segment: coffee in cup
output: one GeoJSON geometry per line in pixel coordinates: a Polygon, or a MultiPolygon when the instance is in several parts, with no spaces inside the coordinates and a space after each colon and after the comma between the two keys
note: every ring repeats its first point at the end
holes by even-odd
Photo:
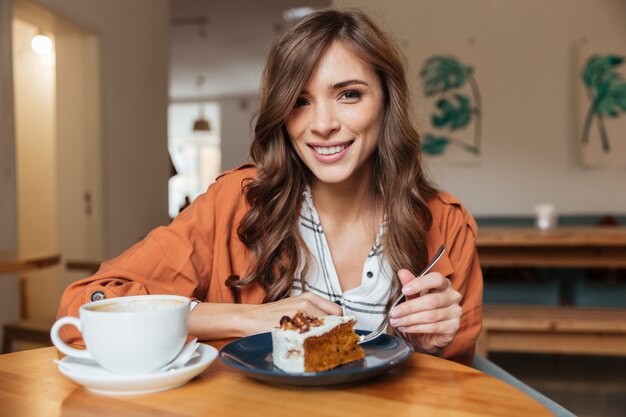
{"type": "Polygon", "coordinates": [[[173,360],[182,349],[187,338],[188,332],[189,298],[175,295],[141,295],[115,298],[97,301],[83,305],[79,310],[79,318],[68,316],[57,320],[51,330],[51,338],[55,346],[63,353],[72,357],[92,359],[104,368],[114,373],[127,374],[142,374],[155,371],[173,360]],[[73,348],[62,341],[59,335],[60,328],[65,325],[73,325],[81,332],[86,346],[86,351],[73,348]]]}

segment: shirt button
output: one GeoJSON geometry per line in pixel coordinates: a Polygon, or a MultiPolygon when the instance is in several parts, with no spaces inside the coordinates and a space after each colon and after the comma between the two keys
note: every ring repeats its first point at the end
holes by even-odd
{"type": "Polygon", "coordinates": [[[373,277],[373,273],[372,271],[368,271],[366,274],[368,278],[372,278],[373,277]]]}
{"type": "Polygon", "coordinates": [[[96,301],[101,300],[106,298],[106,296],[104,292],[100,291],[95,291],[91,296],[91,301],[96,301]]]}

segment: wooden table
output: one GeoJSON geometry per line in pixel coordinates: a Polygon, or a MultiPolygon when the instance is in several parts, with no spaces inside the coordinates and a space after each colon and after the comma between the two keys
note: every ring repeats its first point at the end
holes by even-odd
{"type": "MultiPolygon", "coordinates": [[[[486,305],[483,314],[483,332],[478,344],[479,352],[485,356],[494,351],[503,351],[611,355],[626,355],[626,310],[613,308],[583,308],[571,306],[534,306],[486,305]]],[[[481,227],[477,239],[477,244],[481,266],[486,267],[555,267],[626,268],[626,227],[606,227],[560,227],[547,230],[525,227],[481,227]]]]}
{"type": "Polygon", "coordinates": [[[29,270],[38,269],[58,264],[60,260],[60,255],[56,253],[52,253],[36,252],[26,253],[15,250],[0,250],[0,275],[5,274],[10,274],[29,270]]]}
{"type": "Polygon", "coordinates": [[[626,227],[560,227],[548,230],[526,227],[492,227],[487,226],[479,228],[477,244],[481,265],[485,267],[600,267],[605,268],[626,267],[626,227]]]}
{"type": "Polygon", "coordinates": [[[0,405],[3,415],[15,417],[62,416],[93,416],[114,415],[139,417],[212,415],[217,416],[298,416],[357,416],[361,417],[438,416],[502,416],[539,417],[552,415],[545,407],[517,389],[495,378],[476,370],[456,363],[422,354],[414,354],[405,365],[372,380],[353,386],[323,389],[305,389],[276,387],[249,378],[225,365],[218,359],[201,375],[182,387],[159,393],[126,397],[106,397],[93,394],[72,382],[59,373],[52,360],[58,357],[53,347],[0,355],[0,405]]]}

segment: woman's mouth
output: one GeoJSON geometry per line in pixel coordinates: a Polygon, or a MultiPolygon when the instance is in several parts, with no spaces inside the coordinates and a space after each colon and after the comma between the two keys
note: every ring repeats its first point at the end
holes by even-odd
{"type": "Polygon", "coordinates": [[[341,152],[350,146],[354,142],[352,141],[339,145],[331,146],[310,146],[317,154],[327,156],[331,156],[337,154],[341,152]]]}

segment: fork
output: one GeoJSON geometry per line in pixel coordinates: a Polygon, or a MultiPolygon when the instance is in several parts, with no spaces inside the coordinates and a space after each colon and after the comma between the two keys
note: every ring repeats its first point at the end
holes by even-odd
{"type": "MultiPolygon", "coordinates": [[[[391,310],[406,298],[402,293],[393,303],[390,307],[386,315],[378,327],[374,330],[366,335],[362,335],[358,343],[361,344],[366,343],[375,339],[383,333],[387,326],[391,317],[391,310]]],[[[445,252],[446,248],[444,244],[442,244],[433,258],[420,274],[417,276],[421,277],[428,273],[430,270],[438,261],[445,252]]]]}

